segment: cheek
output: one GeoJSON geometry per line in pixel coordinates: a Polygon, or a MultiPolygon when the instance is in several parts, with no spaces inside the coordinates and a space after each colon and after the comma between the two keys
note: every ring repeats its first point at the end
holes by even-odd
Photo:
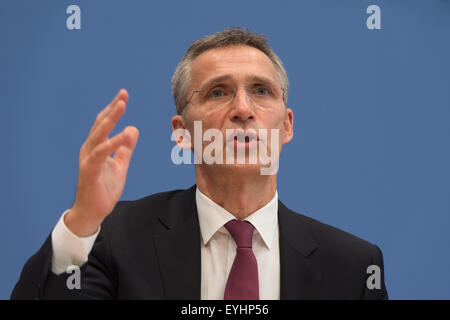
{"type": "Polygon", "coordinates": [[[260,113],[259,117],[263,122],[266,128],[275,129],[279,129],[281,135],[281,130],[285,131],[284,130],[284,113],[282,114],[277,110],[264,110],[264,111],[260,113]]]}
{"type": "Polygon", "coordinates": [[[226,119],[226,110],[222,108],[223,109],[217,109],[203,110],[195,115],[195,120],[203,122],[202,123],[203,129],[213,128],[220,129],[223,127],[225,119],[226,119]]]}
{"type": "Polygon", "coordinates": [[[273,129],[277,129],[278,131],[278,142],[280,151],[282,146],[285,142],[285,116],[284,112],[280,112],[277,110],[271,110],[271,112],[268,112],[264,114],[264,125],[268,130],[273,129]]]}

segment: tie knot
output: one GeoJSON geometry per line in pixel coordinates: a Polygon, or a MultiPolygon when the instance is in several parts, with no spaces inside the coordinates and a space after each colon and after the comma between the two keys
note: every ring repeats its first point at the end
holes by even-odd
{"type": "Polygon", "coordinates": [[[254,227],[250,222],[246,221],[235,220],[231,220],[225,224],[225,228],[228,230],[235,241],[238,248],[252,248],[252,239],[254,227]]]}

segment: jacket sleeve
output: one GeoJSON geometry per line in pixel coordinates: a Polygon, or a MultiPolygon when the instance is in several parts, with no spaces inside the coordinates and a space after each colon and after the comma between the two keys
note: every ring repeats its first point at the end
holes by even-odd
{"type": "Polygon", "coordinates": [[[68,272],[57,275],[51,271],[51,262],[53,253],[52,242],[52,236],[50,234],[38,252],[28,259],[22,270],[20,277],[11,294],[11,299],[15,300],[18,299],[32,300],[41,299],[115,299],[115,283],[112,270],[112,262],[110,256],[110,251],[109,240],[107,236],[105,228],[102,228],[88,257],[88,261],[81,266],[78,273],[76,271],[68,272]],[[76,277],[79,277],[79,285],[76,285],[77,281],[76,277]]]}
{"type": "Polygon", "coordinates": [[[49,235],[42,246],[37,253],[31,256],[24,266],[20,275],[20,277],[13,290],[11,295],[11,299],[25,299],[29,300],[33,299],[37,299],[41,296],[43,285],[51,266],[52,248],[51,239],[51,235],[49,235]]]}

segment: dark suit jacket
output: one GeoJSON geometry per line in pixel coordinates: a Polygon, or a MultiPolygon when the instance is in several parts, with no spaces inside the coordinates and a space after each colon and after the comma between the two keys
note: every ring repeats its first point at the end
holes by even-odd
{"type": "MultiPolygon", "coordinates": [[[[136,201],[122,201],[117,204],[113,212],[105,219],[87,262],[81,268],[81,289],[67,290],[66,279],[70,274],[55,275],[51,270],[52,247],[51,234],[37,253],[28,260],[11,295],[11,299],[38,299],[83,298],[106,299],[200,299],[201,287],[201,238],[196,206],[195,185],[187,190],[177,190],[152,195],[136,201]]],[[[280,291],[281,299],[387,299],[388,295],[385,287],[382,254],[378,247],[345,232],[289,210],[279,201],[280,291]],[[367,266],[376,264],[381,268],[381,289],[368,289],[366,283],[368,277],[367,266]]]]}

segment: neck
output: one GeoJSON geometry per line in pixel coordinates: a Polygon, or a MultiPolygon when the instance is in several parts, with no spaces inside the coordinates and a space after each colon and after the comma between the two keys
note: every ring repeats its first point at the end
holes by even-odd
{"type": "Polygon", "coordinates": [[[198,189],[213,201],[231,213],[238,219],[242,220],[246,218],[254,212],[266,205],[275,195],[277,184],[276,175],[261,175],[258,169],[257,173],[253,172],[246,172],[242,169],[237,170],[232,168],[224,170],[203,165],[196,165],[196,182],[198,189]]]}

